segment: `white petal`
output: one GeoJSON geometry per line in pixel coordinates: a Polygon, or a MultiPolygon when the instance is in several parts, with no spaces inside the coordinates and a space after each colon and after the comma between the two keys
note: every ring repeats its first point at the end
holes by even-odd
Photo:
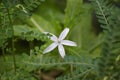
{"type": "Polygon", "coordinates": [[[62,58],[64,58],[65,54],[65,51],[63,45],[60,44],[58,47],[59,52],[62,58]]]}
{"type": "Polygon", "coordinates": [[[53,41],[58,41],[58,38],[54,35],[52,34],[53,35],[49,38],[53,41]]]}
{"type": "Polygon", "coordinates": [[[52,35],[50,36],[52,37],[48,36],[52,41],[57,41],[58,39],[54,34],[47,32],[42,32],[47,35],[48,34],[52,35]]]}
{"type": "Polygon", "coordinates": [[[61,44],[69,46],[77,46],[77,44],[75,42],[67,40],[63,40],[62,39],[61,44]]]}
{"type": "Polygon", "coordinates": [[[53,43],[43,51],[43,54],[47,53],[51,51],[56,48],[58,44],[57,43],[53,43]]]}
{"type": "Polygon", "coordinates": [[[65,28],[61,33],[59,37],[59,40],[63,40],[67,35],[69,31],[69,28],[65,28]]]}

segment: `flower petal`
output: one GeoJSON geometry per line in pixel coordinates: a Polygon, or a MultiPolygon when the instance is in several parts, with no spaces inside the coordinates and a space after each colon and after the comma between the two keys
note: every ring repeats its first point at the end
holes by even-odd
{"type": "Polygon", "coordinates": [[[61,44],[69,46],[77,46],[77,44],[75,42],[67,40],[63,40],[62,39],[61,44]]]}
{"type": "Polygon", "coordinates": [[[47,35],[49,34],[48,38],[52,39],[51,40],[56,42],[58,39],[54,34],[47,32],[42,32],[47,35]]]}
{"type": "Polygon", "coordinates": [[[60,44],[58,47],[59,52],[62,58],[64,58],[65,54],[65,51],[63,45],[60,44]]]}
{"type": "Polygon", "coordinates": [[[58,39],[55,35],[51,34],[53,35],[50,37],[51,40],[56,42],[58,39]]]}
{"type": "Polygon", "coordinates": [[[67,35],[69,31],[69,28],[65,28],[61,33],[59,37],[59,40],[63,40],[67,35]]]}
{"type": "Polygon", "coordinates": [[[47,53],[51,51],[56,48],[58,44],[57,43],[53,43],[43,51],[43,54],[47,53]]]}

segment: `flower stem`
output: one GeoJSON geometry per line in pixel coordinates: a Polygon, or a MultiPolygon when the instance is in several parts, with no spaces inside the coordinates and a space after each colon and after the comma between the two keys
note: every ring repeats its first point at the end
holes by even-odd
{"type": "Polygon", "coordinates": [[[34,24],[36,28],[38,28],[39,31],[43,33],[44,31],[41,27],[35,20],[32,16],[30,19],[33,24],[34,24]]]}

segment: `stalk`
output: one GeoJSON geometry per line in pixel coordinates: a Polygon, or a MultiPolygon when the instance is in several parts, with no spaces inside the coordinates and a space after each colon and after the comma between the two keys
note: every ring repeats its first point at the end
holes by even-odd
{"type": "Polygon", "coordinates": [[[8,18],[10,22],[10,24],[12,28],[13,33],[12,40],[12,50],[13,60],[14,70],[16,74],[16,60],[15,56],[14,43],[14,31],[12,21],[12,19],[11,19],[8,7],[6,7],[7,12],[8,14],[8,18]]]}
{"type": "Polygon", "coordinates": [[[5,55],[5,51],[3,47],[2,50],[3,59],[4,63],[6,60],[5,55]]]}
{"type": "Polygon", "coordinates": [[[15,74],[16,72],[16,60],[15,56],[14,43],[14,37],[12,37],[12,50],[13,58],[14,68],[15,74]]]}
{"type": "Polygon", "coordinates": [[[73,66],[75,65],[71,64],[70,65],[70,72],[72,78],[73,76],[73,66]]]}

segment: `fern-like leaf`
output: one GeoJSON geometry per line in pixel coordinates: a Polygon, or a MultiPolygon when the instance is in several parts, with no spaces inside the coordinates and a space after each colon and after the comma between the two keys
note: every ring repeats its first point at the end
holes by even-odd
{"type": "Polygon", "coordinates": [[[120,74],[120,72],[116,71],[120,68],[116,67],[119,66],[119,61],[118,59],[116,64],[116,60],[119,55],[120,47],[120,22],[119,24],[120,19],[117,17],[120,16],[118,13],[119,13],[119,9],[112,4],[109,0],[90,0],[93,1],[93,4],[95,8],[96,15],[98,19],[99,23],[100,21],[101,27],[102,27],[105,34],[105,38],[104,40],[103,47],[100,60],[99,64],[100,68],[99,66],[100,76],[101,74],[103,78],[107,78],[107,80],[115,80],[120,79],[119,75],[117,74],[120,74]]]}
{"type": "Polygon", "coordinates": [[[45,0],[24,0],[23,3],[23,4],[28,11],[33,11],[33,9],[38,7],[41,3],[42,2],[45,0]]]}
{"type": "Polygon", "coordinates": [[[5,44],[8,38],[11,38],[13,34],[13,31],[11,23],[9,19],[9,17],[11,17],[7,8],[6,6],[5,8],[5,5],[1,3],[0,6],[0,47],[5,47],[5,44]]]}

